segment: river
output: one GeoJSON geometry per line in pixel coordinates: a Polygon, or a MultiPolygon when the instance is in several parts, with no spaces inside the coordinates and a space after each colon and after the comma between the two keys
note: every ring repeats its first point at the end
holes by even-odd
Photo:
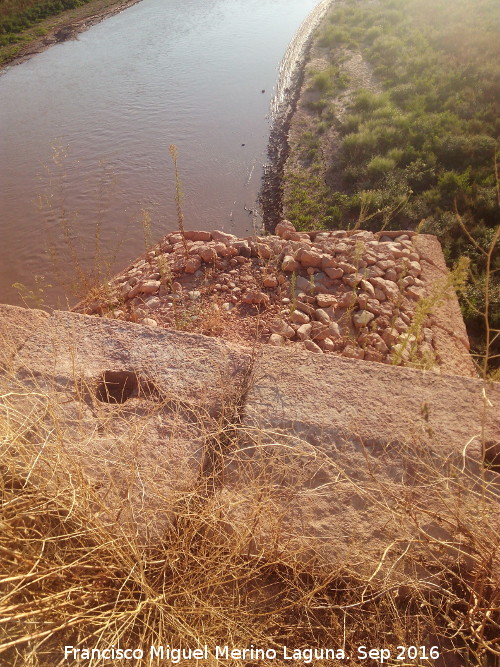
{"type": "Polygon", "coordinates": [[[65,305],[63,295],[72,275],[91,273],[94,265],[116,270],[144,251],[145,239],[157,239],[176,227],[175,180],[169,145],[176,144],[186,228],[221,229],[246,236],[262,225],[256,204],[270,130],[270,111],[279,78],[282,92],[286,75],[295,64],[304,34],[327,2],[315,0],[144,0],[80,34],[77,39],[57,45],[21,64],[8,69],[0,78],[0,303],[20,303],[20,291],[11,285],[20,282],[51,305],[65,305]],[[286,62],[279,67],[291,41],[286,62]]]}

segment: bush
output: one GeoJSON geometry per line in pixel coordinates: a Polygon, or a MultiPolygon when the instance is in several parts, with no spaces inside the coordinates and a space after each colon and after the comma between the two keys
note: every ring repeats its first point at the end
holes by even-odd
{"type": "Polygon", "coordinates": [[[361,123],[363,122],[363,118],[361,114],[349,114],[343,119],[342,124],[342,132],[345,134],[351,134],[357,132],[361,123]]]}
{"type": "Polygon", "coordinates": [[[399,114],[399,111],[393,106],[390,105],[380,106],[381,107],[374,108],[371,114],[371,118],[378,119],[391,119],[395,116],[399,114]]]}
{"type": "Polygon", "coordinates": [[[364,38],[366,42],[371,43],[376,39],[382,35],[382,28],[378,25],[374,26],[373,26],[366,31],[365,34],[364,38]]]}
{"type": "Polygon", "coordinates": [[[404,154],[404,150],[403,150],[399,148],[394,148],[390,150],[389,150],[387,154],[387,158],[394,161],[396,163],[394,164],[398,164],[402,161],[404,154]]]}
{"type": "Polygon", "coordinates": [[[378,61],[381,60],[383,64],[391,65],[398,57],[400,52],[404,51],[405,47],[404,43],[396,37],[389,35],[382,35],[374,41],[369,53],[371,58],[378,61]]]}
{"type": "Polygon", "coordinates": [[[449,205],[453,205],[454,200],[461,195],[470,192],[470,173],[469,170],[467,172],[460,174],[455,171],[446,172],[439,177],[437,186],[443,202],[445,202],[449,205]]]}
{"type": "Polygon", "coordinates": [[[362,89],[357,92],[353,107],[357,111],[368,112],[386,105],[386,97],[382,95],[378,95],[368,90],[362,89]]]}
{"type": "Polygon", "coordinates": [[[377,135],[371,131],[362,129],[358,132],[349,134],[343,139],[342,147],[342,151],[344,159],[358,162],[371,156],[377,145],[377,135]]]}
{"type": "Polygon", "coordinates": [[[318,100],[314,100],[308,101],[306,105],[308,109],[316,113],[321,115],[325,109],[329,108],[329,103],[325,98],[321,98],[318,100]]]}
{"type": "Polygon", "coordinates": [[[312,82],[312,88],[319,91],[323,93],[330,92],[333,88],[332,82],[330,74],[326,71],[322,71],[314,75],[312,82]]]}
{"type": "Polygon", "coordinates": [[[440,143],[436,151],[438,156],[446,168],[452,168],[458,164],[465,164],[476,167],[485,166],[490,166],[494,155],[496,142],[493,137],[486,135],[474,135],[470,136],[452,135],[447,135],[440,143]]]}
{"type": "Polygon", "coordinates": [[[349,41],[349,33],[345,30],[332,25],[328,25],[323,32],[318,40],[318,44],[323,47],[332,47],[343,44],[349,41]]]}

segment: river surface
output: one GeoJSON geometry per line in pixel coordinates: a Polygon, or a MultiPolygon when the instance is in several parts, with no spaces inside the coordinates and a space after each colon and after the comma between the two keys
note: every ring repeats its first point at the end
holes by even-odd
{"type": "MultiPolygon", "coordinates": [[[[118,270],[144,251],[145,244],[176,228],[175,180],[169,145],[176,144],[186,228],[223,229],[239,235],[250,235],[261,223],[256,204],[270,129],[270,110],[284,53],[305,20],[326,3],[315,0],[144,0],[79,35],[77,39],[59,44],[0,75],[0,302],[20,303],[20,292],[11,285],[19,281],[51,305],[63,305],[61,283],[69,290],[72,279],[92,271],[93,265],[118,270]]],[[[294,50],[289,50],[287,68],[294,64],[294,50]]]]}

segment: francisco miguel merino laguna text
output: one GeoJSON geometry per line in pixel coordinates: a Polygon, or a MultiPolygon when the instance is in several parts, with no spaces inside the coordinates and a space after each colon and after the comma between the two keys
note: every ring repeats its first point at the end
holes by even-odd
{"type": "Polygon", "coordinates": [[[125,649],[112,647],[104,649],[77,648],[70,646],[64,646],[64,659],[69,661],[74,660],[99,660],[140,659],[147,657],[168,661],[172,664],[177,664],[189,660],[207,660],[211,656],[220,661],[232,659],[271,660],[279,659],[294,661],[299,660],[305,663],[311,663],[315,660],[347,659],[343,649],[323,648],[313,648],[293,649],[284,645],[279,651],[273,649],[257,648],[252,645],[248,648],[232,648],[227,645],[217,645],[210,651],[208,645],[204,645],[203,648],[176,648],[169,645],[150,646],[148,650],[140,648],[129,648],[125,649]]]}

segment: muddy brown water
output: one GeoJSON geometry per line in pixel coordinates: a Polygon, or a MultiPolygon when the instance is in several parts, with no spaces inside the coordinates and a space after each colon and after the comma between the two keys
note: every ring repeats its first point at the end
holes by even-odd
{"type": "Polygon", "coordinates": [[[144,227],[153,240],[176,228],[174,176],[168,145],[177,144],[186,228],[219,228],[247,236],[262,224],[256,204],[269,135],[271,103],[280,78],[279,95],[286,87],[286,74],[296,63],[301,38],[326,0],[144,0],[81,34],[77,39],[62,43],[5,72],[0,79],[0,302],[20,303],[20,293],[11,286],[16,282],[44,289],[42,296],[50,305],[61,304],[62,289],[46,288],[47,283],[57,285],[57,274],[65,282],[78,273],[78,265],[88,272],[96,261],[117,270],[144,251],[144,227]]]}

